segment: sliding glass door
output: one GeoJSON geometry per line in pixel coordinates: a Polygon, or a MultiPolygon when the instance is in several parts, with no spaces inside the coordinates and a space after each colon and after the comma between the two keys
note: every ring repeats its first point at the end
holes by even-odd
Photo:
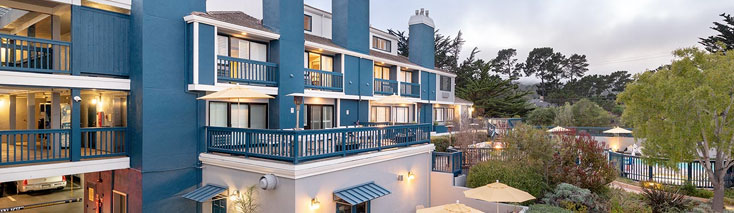
{"type": "Polygon", "coordinates": [[[333,121],[334,113],[334,106],[330,105],[307,105],[307,124],[304,129],[321,129],[330,128],[334,127],[334,119],[333,121]]]}

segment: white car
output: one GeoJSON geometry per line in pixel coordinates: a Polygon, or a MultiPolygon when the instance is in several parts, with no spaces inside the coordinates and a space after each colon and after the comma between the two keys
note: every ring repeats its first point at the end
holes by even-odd
{"type": "Polygon", "coordinates": [[[67,182],[65,176],[52,176],[54,177],[39,178],[33,179],[29,179],[18,181],[16,181],[16,188],[18,193],[32,191],[37,191],[53,189],[62,189],[66,186],[67,182]]]}

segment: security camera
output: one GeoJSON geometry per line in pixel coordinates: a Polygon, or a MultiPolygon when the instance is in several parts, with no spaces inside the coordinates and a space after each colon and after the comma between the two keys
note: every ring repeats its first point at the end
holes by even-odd
{"type": "Polygon", "coordinates": [[[76,103],[77,101],[77,103],[82,101],[82,98],[79,96],[74,96],[73,99],[76,103]]]}

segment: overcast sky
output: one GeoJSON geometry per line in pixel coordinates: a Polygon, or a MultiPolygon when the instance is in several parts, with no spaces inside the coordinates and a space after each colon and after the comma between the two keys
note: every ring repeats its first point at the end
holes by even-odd
{"type": "MultiPolygon", "coordinates": [[[[722,20],[718,15],[724,12],[734,13],[734,1],[728,0],[707,1],[691,0],[617,0],[599,1],[577,0],[478,0],[472,1],[457,0],[370,0],[370,24],[380,29],[390,29],[407,30],[407,22],[415,9],[424,8],[428,9],[440,33],[455,36],[460,29],[466,41],[462,54],[462,59],[467,56],[473,47],[479,47],[481,59],[493,59],[499,49],[514,48],[518,50],[518,58],[523,62],[529,51],[536,47],[551,47],[567,56],[576,53],[586,55],[590,65],[588,74],[606,74],[619,70],[625,70],[636,73],[668,63],[672,58],[670,52],[675,49],[684,47],[697,46],[698,38],[713,35],[717,32],[710,29],[712,22],[722,20]]],[[[308,4],[331,12],[331,0],[303,0],[308,4]]]]}

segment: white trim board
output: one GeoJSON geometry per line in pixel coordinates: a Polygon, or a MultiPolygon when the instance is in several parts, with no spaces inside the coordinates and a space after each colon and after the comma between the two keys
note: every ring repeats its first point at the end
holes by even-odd
{"type": "Polygon", "coordinates": [[[130,79],[123,79],[103,77],[77,76],[70,75],[52,74],[29,73],[0,70],[0,85],[30,86],[49,87],[77,88],[100,89],[121,90],[130,91],[130,79]]]}
{"type": "Polygon", "coordinates": [[[53,163],[48,163],[37,165],[23,166],[0,168],[0,182],[14,181],[27,179],[66,175],[113,170],[130,168],[130,157],[118,157],[96,160],[86,160],[73,162],[53,163]]]}
{"type": "MultiPolygon", "coordinates": [[[[421,154],[430,154],[436,147],[432,144],[425,144],[416,146],[392,149],[346,157],[337,157],[330,159],[320,160],[293,165],[295,164],[262,159],[227,156],[205,153],[200,154],[199,159],[205,166],[214,166],[239,170],[262,174],[273,174],[279,177],[291,179],[299,179],[338,171],[391,160],[408,157],[421,154]]],[[[203,174],[206,175],[219,175],[217,174],[203,174]]]]}
{"type": "Polygon", "coordinates": [[[183,18],[187,23],[196,22],[202,23],[210,25],[217,27],[222,28],[238,31],[245,32],[250,36],[257,36],[269,39],[275,40],[279,39],[280,35],[278,34],[256,29],[251,28],[238,25],[217,20],[195,15],[188,15],[183,18]]]}

